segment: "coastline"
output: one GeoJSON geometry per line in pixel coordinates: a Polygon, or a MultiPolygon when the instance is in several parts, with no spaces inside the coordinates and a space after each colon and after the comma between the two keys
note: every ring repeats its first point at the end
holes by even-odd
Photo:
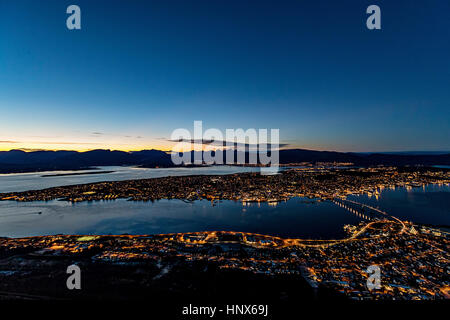
{"type": "MultiPolygon", "coordinates": [[[[72,173],[54,174],[41,175],[41,177],[47,178],[48,177],[55,177],[70,176],[85,175],[100,174],[104,174],[113,173],[116,171],[96,171],[94,172],[88,172],[72,173]]],[[[93,168],[92,170],[96,169],[97,168],[93,168]]]]}
{"type": "Polygon", "coordinates": [[[113,181],[105,181],[56,187],[20,192],[8,192],[0,193],[0,201],[8,200],[23,201],[38,201],[59,200],[73,202],[103,200],[126,199],[134,201],[150,201],[162,199],[177,199],[190,201],[203,199],[210,200],[231,200],[245,202],[282,202],[294,197],[318,198],[323,200],[344,199],[349,195],[360,194],[378,194],[379,189],[401,187],[410,188],[424,186],[428,184],[450,184],[450,170],[437,171],[426,168],[413,170],[391,167],[375,168],[311,170],[303,168],[294,168],[281,171],[280,174],[268,176],[253,172],[235,173],[216,175],[192,175],[113,181]]]}
{"type": "MultiPolygon", "coordinates": [[[[248,233],[223,231],[157,235],[63,235],[17,238],[0,238],[0,291],[17,295],[23,291],[37,299],[44,297],[68,299],[79,298],[90,300],[101,295],[103,299],[118,298],[110,289],[120,287],[121,294],[126,293],[125,299],[137,299],[134,293],[139,292],[138,297],[150,297],[175,290],[181,295],[204,294],[211,291],[203,286],[196,290],[187,284],[179,286],[182,279],[207,276],[206,284],[231,274],[231,279],[250,279],[256,277],[261,281],[261,288],[271,288],[250,293],[256,296],[276,291],[274,286],[268,285],[277,279],[285,278],[296,283],[303,283],[300,296],[312,298],[324,290],[343,298],[361,300],[381,300],[426,298],[439,300],[449,298],[447,289],[441,285],[445,279],[445,273],[429,273],[425,268],[419,268],[425,256],[427,264],[439,268],[450,260],[446,247],[450,241],[448,237],[431,233],[415,232],[398,228],[398,222],[380,220],[371,224],[378,224],[373,228],[363,223],[359,225],[358,236],[351,239],[331,243],[305,240],[301,243],[293,240],[248,233]],[[383,266],[383,287],[371,293],[365,286],[366,268],[373,263],[373,256],[381,250],[385,253],[377,257],[377,263],[383,266]],[[87,286],[76,294],[62,286],[66,280],[65,268],[74,262],[81,267],[87,286]],[[400,250],[412,250],[416,254],[391,257],[400,250]],[[417,282],[411,282],[405,273],[414,272],[417,282]],[[29,284],[40,283],[45,280],[48,285],[34,286],[29,284]],[[95,280],[101,275],[101,282],[95,280]],[[423,242],[431,245],[423,246],[423,242]],[[146,272],[138,271],[145,268],[146,272]]],[[[240,281],[223,284],[220,288],[232,291],[236,289],[245,290],[252,287],[240,281]]],[[[295,293],[289,293],[289,297],[295,297],[295,293]]]]}

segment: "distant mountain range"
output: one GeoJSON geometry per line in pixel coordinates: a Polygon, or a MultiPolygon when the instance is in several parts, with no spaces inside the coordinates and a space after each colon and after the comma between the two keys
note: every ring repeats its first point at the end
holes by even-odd
{"type": "MultiPolygon", "coordinates": [[[[67,151],[41,151],[27,152],[18,150],[0,152],[0,173],[28,172],[62,170],[76,170],[99,166],[111,166],[132,165],[146,167],[173,167],[170,154],[159,150],[146,150],[129,152],[104,150],[94,150],[85,152],[67,151]]],[[[300,149],[280,150],[280,164],[308,162],[314,163],[321,162],[341,162],[352,163],[359,166],[382,165],[393,165],[397,166],[414,165],[450,165],[450,153],[422,153],[418,152],[408,153],[349,153],[329,151],[319,151],[300,149]]],[[[190,158],[194,159],[193,151],[190,158]]],[[[247,152],[246,159],[250,156],[247,152]]]]}
{"type": "Polygon", "coordinates": [[[67,151],[42,151],[26,152],[19,150],[12,150],[10,151],[0,152],[0,173],[25,172],[62,170],[74,170],[85,169],[96,166],[141,165],[151,167],[159,166],[164,167],[169,167],[173,166],[170,155],[163,151],[155,150],[145,150],[133,152],[114,151],[106,150],[94,150],[85,152],[67,151]]]}

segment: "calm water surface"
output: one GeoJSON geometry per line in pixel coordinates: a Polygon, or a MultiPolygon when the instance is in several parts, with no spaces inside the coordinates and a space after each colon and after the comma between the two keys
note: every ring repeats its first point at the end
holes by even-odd
{"type": "Polygon", "coordinates": [[[114,181],[138,179],[155,178],[171,176],[202,175],[218,175],[248,172],[259,171],[259,168],[231,166],[220,166],[189,168],[143,168],[131,167],[109,166],[105,166],[92,170],[70,171],[58,171],[31,173],[9,174],[0,174],[0,193],[9,192],[16,192],[41,189],[59,186],[91,183],[105,181],[114,181]],[[111,173],[104,173],[84,175],[42,177],[48,175],[89,172],[92,173],[102,171],[115,171],[111,173]]]}
{"type": "Polygon", "coordinates": [[[429,185],[424,187],[408,189],[404,188],[396,188],[395,190],[387,189],[382,190],[378,199],[374,196],[370,197],[368,195],[350,196],[349,199],[362,203],[366,203],[384,210],[392,215],[402,219],[419,223],[450,226],[450,187],[447,185],[429,185]]]}
{"type": "MultiPolygon", "coordinates": [[[[342,227],[346,224],[357,224],[360,218],[342,208],[336,206],[330,202],[320,202],[299,198],[295,198],[272,207],[266,203],[243,206],[240,202],[228,201],[221,201],[214,204],[205,200],[188,203],[180,200],[162,200],[153,202],[132,202],[124,200],[87,202],[72,204],[68,202],[58,201],[20,203],[11,201],[0,202],[0,236],[16,237],[58,234],[145,234],[215,230],[226,230],[251,232],[289,237],[320,239],[340,238],[344,236],[342,227]]],[[[378,198],[365,195],[348,197],[351,199],[378,207],[397,217],[417,222],[438,225],[450,225],[450,186],[429,185],[424,188],[415,188],[408,190],[404,188],[382,190],[378,198]]],[[[43,173],[8,175],[0,175],[0,191],[20,191],[54,186],[105,181],[158,177],[174,175],[211,174],[226,174],[259,169],[255,168],[224,167],[165,169],[138,169],[126,167],[103,167],[98,170],[116,170],[116,173],[84,176],[41,177],[43,173]]]]}
{"type": "Polygon", "coordinates": [[[328,202],[313,202],[300,198],[296,198],[273,207],[266,203],[243,206],[240,202],[228,201],[216,202],[214,207],[210,201],[202,200],[189,203],[179,200],[161,200],[153,202],[133,202],[124,200],[87,202],[73,204],[61,201],[21,203],[10,201],[0,202],[0,236],[16,237],[62,233],[67,234],[145,234],[218,230],[243,231],[291,237],[323,238],[344,236],[342,226],[349,223],[356,223],[360,220],[351,213],[328,202]]]}

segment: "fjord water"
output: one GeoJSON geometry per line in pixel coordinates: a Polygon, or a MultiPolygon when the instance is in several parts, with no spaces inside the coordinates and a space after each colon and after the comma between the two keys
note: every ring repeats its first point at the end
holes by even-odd
{"type": "MultiPolygon", "coordinates": [[[[320,202],[302,198],[295,198],[285,202],[281,202],[275,206],[265,203],[243,206],[241,202],[223,201],[212,203],[206,200],[190,202],[178,200],[161,200],[153,202],[133,202],[125,200],[84,202],[73,204],[65,201],[31,202],[0,201],[0,236],[15,237],[60,234],[144,234],[222,230],[250,232],[288,237],[319,239],[344,238],[343,225],[359,223],[360,218],[328,201],[320,202]]],[[[400,218],[435,225],[450,225],[450,186],[429,185],[423,188],[400,188],[382,190],[378,198],[362,195],[348,197],[358,202],[370,204],[400,218]]],[[[229,167],[220,167],[173,169],[153,169],[115,168],[116,173],[79,176],[41,177],[43,173],[34,174],[0,175],[0,190],[5,191],[38,189],[46,187],[103,181],[133,179],[173,175],[204,174],[223,174],[255,170],[255,168],[229,167]]],[[[111,170],[111,167],[103,167],[98,170],[111,170]]]]}
{"type": "Polygon", "coordinates": [[[245,172],[259,171],[259,168],[251,167],[229,166],[222,166],[201,167],[189,168],[144,168],[121,166],[110,166],[98,167],[94,170],[66,171],[37,172],[33,173],[4,174],[0,174],[0,193],[9,192],[18,192],[30,190],[36,190],[60,186],[83,184],[105,181],[117,181],[139,179],[155,178],[171,176],[202,175],[217,175],[238,173],[245,172]],[[82,173],[90,173],[85,175],[74,175],[54,176],[60,174],[79,174],[82,173]],[[113,171],[109,173],[100,173],[105,171],[113,171]]]}
{"type": "Polygon", "coordinates": [[[265,203],[243,206],[240,202],[228,201],[211,202],[205,200],[190,202],[179,200],[161,200],[153,202],[133,202],[122,199],[109,201],[83,202],[72,204],[64,201],[32,202],[19,202],[10,201],[0,202],[0,236],[17,237],[40,235],[63,234],[148,234],[222,230],[241,231],[290,237],[315,238],[339,238],[344,236],[342,225],[350,223],[356,223],[360,220],[351,213],[328,202],[313,202],[299,197],[273,206],[265,203]]]}
{"type": "Polygon", "coordinates": [[[374,196],[363,195],[355,196],[349,196],[349,199],[381,208],[390,214],[399,218],[417,223],[428,224],[439,226],[450,226],[450,185],[438,185],[427,185],[422,187],[410,188],[396,188],[395,190],[385,189],[381,190],[378,199],[374,196]]]}

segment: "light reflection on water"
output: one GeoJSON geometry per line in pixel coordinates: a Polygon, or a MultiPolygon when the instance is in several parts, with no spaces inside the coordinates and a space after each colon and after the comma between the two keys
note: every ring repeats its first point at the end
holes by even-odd
{"type": "Polygon", "coordinates": [[[421,187],[409,188],[396,188],[395,190],[387,189],[380,190],[380,194],[378,197],[365,195],[354,196],[350,196],[349,199],[374,206],[386,211],[392,215],[402,219],[419,223],[450,226],[450,186],[446,185],[439,185],[435,184],[421,187]]]}
{"type": "MultiPolygon", "coordinates": [[[[288,237],[319,239],[341,238],[345,235],[342,228],[345,224],[357,224],[360,218],[328,201],[318,202],[302,198],[294,198],[286,202],[282,202],[274,206],[268,203],[252,204],[244,206],[239,202],[229,201],[212,202],[204,200],[191,202],[177,200],[161,200],[153,202],[133,202],[124,200],[71,203],[63,201],[33,202],[22,202],[6,201],[0,202],[0,236],[16,237],[55,234],[146,234],[222,230],[250,232],[288,237]]],[[[399,218],[421,223],[440,225],[450,225],[450,188],[446,186],[428,186],[424,188],[382,190],[378,199],[366,195],[350,196],[349,199],[377,207],[399,218]]]]}
{"type": "Polygon", "coordinates": [[[219,230],[242,231],[290,237],[313,238],[339,238],[345,236],[342,227],[346,224],[359,222],[359,218],[329,202],[311,202],[299,197],[273,206],[264,203],[244,206],[239,202],[229,201],[216,202],[214,206],[208,201],[204,200],[187,203],[180,200],[161,200],[153,202],[132,202],[121,199],[113,201],[83,202],[74,204],[60,201],[21,203],[10,201],[0,202],[0,236],[16,237],[53,234],[146,234],[219,230]]]}
{"type": "Polygon", "coordinates": [[[9,192],[17,192],[31,190],[35,190],[53,187],[67,185],[84,184],[105,181],[115,181],[139,179],[156,178],[170,176],[203,175],[218,175],[259,171],[259,168],[253,167],[225,166],[218,166],[191,168],[144,168],[130,167],[107,166],[92,170],[70,171],[60,171],[14,174],[0,174],[0,193],[9,192]],[[92,173],[98,171],[114,171],[114,172],[103,174],[75,175],[71,176],[64,176],[42,177],[44,175],[48,175],[89,172],[92,173]]]}
{"type": "MultiPolygon", "coordinates": [[[[202,231],[209,230],[227,230],[260,233],[288,237],[319,239],[327,239],[344,237],[343,226],[347,224],[355,224],[360,221],[358,217],[330,202],[313,202],[300,198],[295,198],[275,206],[265,203],[244,206],[239,202],[221,201],[214,206],[207,200],[188,203],[178,200],[162,200],[153,202],[132,202],[124,200],[72,203],[60,201],[38,202],[18,202],[8,201],[0,202],[0,236],[17,237],[56,234],[145,234],[202,231]]],[[[350,196],[349,199],[377,207],[397,217],[415,222],[439,225],[450,225],[450,186],[429,185],[422,188],[400,188],[379,190],[379,195],[371,197],[367,195],[350,196]]],[[[126,167],[102,167],[98,170],[114,170],[114,173],[82,176],[42,177],[43,173],[33,173],[9,175],[0,175],[0,192],[39,189],[54,186],[106,181],[147,178],[175,175],[214,174],[229,174],[239,172],[259,170],[255,168],[221,166],[220,167],[163,169],[141,169],[126,167]]]]}

